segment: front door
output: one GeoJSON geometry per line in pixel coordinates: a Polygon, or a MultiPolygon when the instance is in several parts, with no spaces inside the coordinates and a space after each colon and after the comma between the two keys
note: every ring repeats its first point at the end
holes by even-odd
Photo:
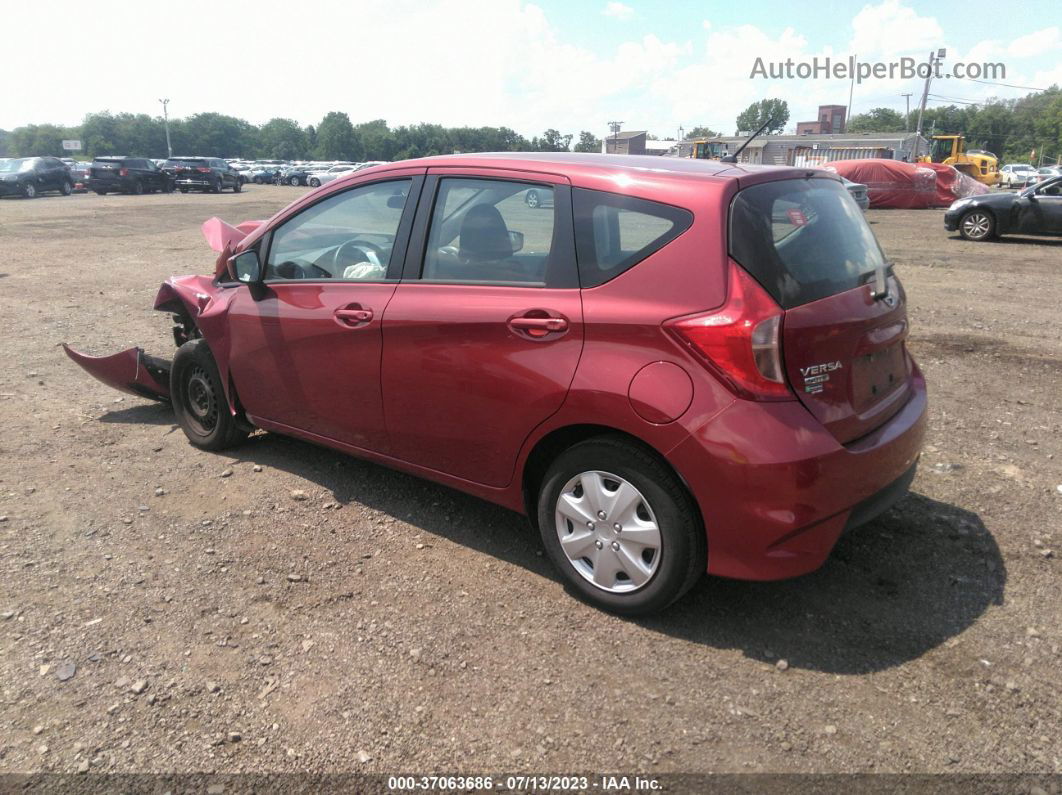
{"type": "Polygon", "coordinates": [[[530,432],[561,407],[575,372],[583,344],[582,312],[574,254],[570,187],[564,177],[483,169],[455,174],[453,169],[430,170],[402,281],[384,315],[382,380],[387,428],[395,457],[477,483],[504,487],[511,479],[519,449],[530,432]]]}
{"type": "Polygon", "coordinates": [[[266,294],[257,300],[241,286],[228,311],[231,334],[230,368],[237,391],[248,415],[291,429],[382,453],[388,448],[380,395],[381,328],[384,312],[395,291],[422,178],[415,173],[400,177],[383,176],[309,205],[272,230],[260,255],[265,263],[266,294]]]}

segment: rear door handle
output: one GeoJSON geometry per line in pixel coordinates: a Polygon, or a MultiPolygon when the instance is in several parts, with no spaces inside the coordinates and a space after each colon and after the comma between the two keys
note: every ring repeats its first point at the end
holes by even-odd
{"type": "Polygon", "coordinates": [[[564,318],[554,317],[514,317],[509,322],[510,326],[515,329],[543,332],[558,332],[567,330],[568,326],[568,322],[564,318]]]}

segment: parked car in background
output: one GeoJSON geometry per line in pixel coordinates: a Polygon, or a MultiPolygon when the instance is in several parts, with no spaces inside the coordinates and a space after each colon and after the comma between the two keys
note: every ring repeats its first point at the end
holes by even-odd
{"type": "Polygon", "coordinates": [[[315,166],[308,164],[302,165],[294,165],[281,169],[277,178],[278,184],[286,184],[292,186],[303,186],[307,185],[311,174],[315,166]]]}
{"type": "Polygon", "coordinates": [[[17,195],[32,199],[43,192],[57,191],[68,196],[73,192],[73,182],[68,167],[56,157],[28,157],[26,158],[12,158],[0,163],[0,196],[17,195]]]}
{"type": "Polygon", "coordinates": [[[360,164],[343,164],[330,167],[326,170],[311,172],[307,178],[307,184],[312,187],[318,187],[355,171],[359,169],[360,164]]]}
{"type": "Polygon", "coordinates": [[[523,197],[524,202],[528,207],[533,209],[544,208],[553,208],[553,191],[544,191],[538,188],[528,188],[523,197]]]}
{"type": "Polygon", "coordinates": [[[1055,177],[1062,176],[1062,167],[1056,166],[1047,166],[1037,169],[1037,181],[1042,182],[1055,177]]]}
{"type": "Polygon", "coordinates": [[[989,240],[1004,234],[1015,234],[1045,236],[1062,235],[1062,176],[1057,176],[1026,188],[1018,193],[1000,192],[965,198],[954,202],[945,213],[944,222],[945,228],[950,231],[958,230],[963,238],[975,241],[989,240]]]}
{"type": "Polygon", "coordinates": [[[842,181],[849,193],[859,206],[864,213],[869,209],[870,204],[867,185],[849,180],[841,176],[842,181]]]}
{"type": "Polygon", "coordinates": [[[167,161],[166,170],[173,173],[176,186],[183,194],[191,190],[219,193],[229,187],[235,192],[241,192],[243,183],[238,172],[222,159],[206,157],[176,157],[167,161]]]}
{"type": "Polygon", "coordinates": [[[161,191],[167,193],[172,192],[174,184],[171,175],[162,170],[151,159],[122,156],[101,156],[94,159],[89,167],[87,188],[101,195],[113,192],[132,194],[140,194],[161,191]]]}
{"type": "Polygon", "coordinates": [[[90,173],[91,163],[84,161],[77,161],[74,166],[70,169],[71,178],[74,184],[74,192],[87,192],[90,173]]]}
{"type": "Polygon", "coordinates": [[[1002,187],[1013,188],[1023,188],[1036,181],[1036,171],[1030,164],[1007,164],[1000,169],[999,176],[999,184],[1002,187]]]}
{"type": "Polygon", "coordinates": [[[280,172],[280,166],[266,165],[268,166],[256,166],[251,168],[248,173],[248,177],[250,181],[256,184],[270,184],[275,182],[280,172]]]}
{"type": "MultiPolygon", "coordinates": [[[[428,157],[355,172],[300,198],[266,222],[209,228],[216,250],[237,252],[219,259],[215,275],[174,277],[163,284],[153,306],[178,317],[173,363],[133,348],[101,359],[67,353],[96,378],[130,393],[168,399],[190,444],[212,451],[240,444],[255,427],[312,441],[435,480],[527,514],[569,588],[600,608],[629,615],[657,612],[681,597],[705,572],[760,581],[797,576],[820,568],[842,534],[877,517],[904,496],[914,476],[927,421],[926,382],[906,346],[908,327],[905,293],[862,214],[835,176],[801,169],[639,156],[561,153],[428,157]],[[525,193],[532,188],[553,199],[553,211],[528,207],[525,193]]],[[[74,333],[91,334],[91,326],[71,324],[74,333]]]]}

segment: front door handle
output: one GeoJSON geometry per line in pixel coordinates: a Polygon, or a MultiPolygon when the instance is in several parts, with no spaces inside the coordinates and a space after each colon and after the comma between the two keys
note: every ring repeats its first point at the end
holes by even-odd
{"type": "Polygon", "coordinates": [[[515,317],[510,320],[509,324],[512,328],[521,330],[536,331],[544,333],[549,332],[558,332],[567,330],[568,326],[568,322],[564,318],[554,317],[515,317]]]}
{"type": "Polygon", "coordinates": [[[371,309],[366,309],[358,307],[347,307],[334,310],[334,314],[338,322],[343,325],[353,327],[358,327],[371,321],[373,317],[373,313],[371,309]]]}

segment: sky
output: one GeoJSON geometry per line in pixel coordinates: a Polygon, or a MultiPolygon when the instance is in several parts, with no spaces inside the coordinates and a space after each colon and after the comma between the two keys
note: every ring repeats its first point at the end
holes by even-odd
{"type": "MultiPolygon", "coordinates": [[[[508,126],[530,137],[552,127],[569,134],[588,129],[601,137],[614,119],[626,130],[646,129],[662,139],[699,124],[733,134],[736,116],[753,101],[774,96],[789,102],[791,123],[815,119],[818,104],[848,104],[849,79],[773,80],[750,77],[755,61],[810,61],[813,57],[887,62],[947,48],[946,68],[958,61],[1003,63],[1007,74],[994,82],[1039,88],[1062,83],[1062,45],[1057,0],[1029,0],[1001,5],[996,0],[841,2],[757,0],[751,3],[626,0],[304,0],[171,0],[167,4],[121,0],[36,1],[4,7],[4,66],[0,73],[0,129],[31,123],[77,124],[86,113],[105,110],[161,115],[160,98],[168,98],[171,117],[214,110],[260,124],[277,115],[314,125],[330,110],[345,111],[355,123],[383,117],[392,125],[431,122],[452,126],[508,126]],[[40,20],[54,20],[64,36],[42,47],[40,20]]],[[[854,85],[852,104],[854,114],[882,105],[903,112],[906,91],[917,104],[924,81],[894,77],[854,85]]],[[[1023,96],[1028,90],[957,79],[934,81],[930,105],[1023,96]]]]}

